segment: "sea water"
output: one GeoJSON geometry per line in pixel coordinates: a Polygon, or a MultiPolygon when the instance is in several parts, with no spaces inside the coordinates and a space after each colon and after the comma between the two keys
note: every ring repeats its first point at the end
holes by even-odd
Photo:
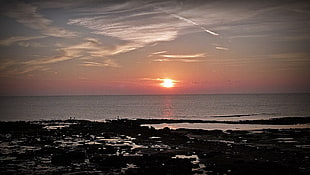
{"type": "Polygon", "coordinates": [[[247,120],[266,119],[284,117],[297,117],[310,116],[310,94],[245,94],[241,95],[132,95],[128,96],[124,95],[120,96],[116,95],[106,96],[44,96],[0,97],[0,121],[13,121],[22,120],[26,121],[39,120],[68,119],[83,119],[100,121],[100,120],[124,118],[133,119],[140,118],[149,119],[154,118],[159,119],[163,118],[168,119],[229,120],[247,120]]]}

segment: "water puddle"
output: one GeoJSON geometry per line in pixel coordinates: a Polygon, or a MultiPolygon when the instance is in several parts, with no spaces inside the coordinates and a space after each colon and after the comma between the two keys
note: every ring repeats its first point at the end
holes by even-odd
{"type": "Polygon", "coordinates": [[[43,127],[44,129],[53,130],[65,128],[71,126],[69,125],[49,125],[51,126],[47,126],[43,127]]]}
{"type": "Polygon", "coordinates": [[[293,138],[276,138],[275,140],[279,143],[297,143],[297,141],[293,138]]]}
{"type": "Polygon", "coordinates": [[[206,174],[206,171],[203,169],[207,166],[205,164],[201,163],[200,164],[200,160],[198,156],[199,155],[192,154],[194,155],[176,155],[173,157],[171,158],[174,159],[189,159],[190,161],[194,166],[194,168],[192,168],[192,172],[201,172],[198,174],[206,174]]]}
{"type": "Polygon", "coordinates": [[[310,145],[296,145],[297,148],[301,148],[310,149],[310,145]]]}
{"type": "Polygon", "coordinates": [[[198,164],[199,162],[199,157],[196,155],[175,155],[175,156],[171,158],[176,159],[190,159],[192,164],[198,164]]]}

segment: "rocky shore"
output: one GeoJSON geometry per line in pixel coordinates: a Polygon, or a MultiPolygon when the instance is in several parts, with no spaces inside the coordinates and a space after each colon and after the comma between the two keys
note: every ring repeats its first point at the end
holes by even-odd
{"type": "MultiPolygon", "coordinates": [[[[310,174],[310,128],[296,129],[274,129],[249,131],[215,130],[210,131],[202,130],[178,129],[174,130],[167,128],[157,130],[151,127],[141,126],[145,124],[151,124],[181,122],[189,122],[177,120],[147,120],[143,119],[133,120],[122,119],[102,122],[79,120],[65,120],[20,122],[0,122],[0,174],[157,174],[236,174],[310,174]]],[[[263,124],[295,123],[310,123],[309,118],[291,119],[267,121],[263,124]]]]}

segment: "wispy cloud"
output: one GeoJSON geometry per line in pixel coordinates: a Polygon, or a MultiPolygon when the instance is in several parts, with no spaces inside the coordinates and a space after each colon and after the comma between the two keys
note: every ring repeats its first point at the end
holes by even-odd
{"type": "Polygon", "coordinates": [[[160,59],[153,59],[154,62],[177,62],[190,63],[194,63],[203,62],[206,60],[198,59],[169,59],[163,58],[165,59],[158,58],[160,59]]]}
{"type": "Polygon", "coordinates": [[[131,48],[118,48],[120,47],[113,48],[105,47],[98,39],[92,38],[85,38],[83,41],[77,44],[69,46],[63,46],[57,50],[58,54],[54,56],[46,57],[47,58],[32,59],[25,61],[17,61],[9,59],[0,61],[0,69],[2,75],[16,75],[28,73],[34,71],[44,71],[49,70],[49,65],[52,64],[60,63],[65,61],[74,60],[76,65],[80,65],[88,67],[109,67],[118,68],[122,66],[112,59],[105,57],[121,53],[123,49],[127,51],[131,48]],[[78,60],[86,60],[82,62],[78,60]]]}
{"type": "Polygon", "coordinates": [[[175,55],[162,54],[158,55],[165,58],[197,58],[204,57],[205,55],[205,53],[200,53],[196,54],[189,54],[175,55]]]}
{"type": "Polygon", "coordinates": [[[228,48],[219,46],[214,47],[218,50],[226,50],[224,51],[230,50],[228,48]]]}
{"type": "MultiPolygon", "coordinates": [[[[1,8],[1,13],[15,20],[19,23],[36,31],[30,30],[44,36],[16,36],[0,40],[0,46],[18,46],[32,48],[41,47],[40,43],[31,41],[49,36],[66,38],[66,41],[55,38],[44,43],[57,42],[61,44],[47,50],[49,56],[44,56],[33,58],[25,57],[26,61],[15,60],[7,61],[0,60],[0,71],[14,71],[20,74],[36,71],[43,71],[56,66],[51,65],[70,60],[70,66],[101,67],[122,67],[121,62],[114,60],[113,56],[127,53],[141,48],[151,46],[146,51],[157,49],[164,49],[148,55],[153,62],[171,62],[194,63],[206,61],[204,52],[209,48],[209,44],[222,52],[230,49],[224,46],[233,45],[224,42],[243,38],[242,44],[254,44],[256,39],[268,41],[272,38],[278,37],[283,39],[287,38],[296,41],[308,39],[308,17],[305,15],[309,7],[303,8],[300,4],[291,2],[284,2],[280,5],[275,0],[262,3],[251,3],[244,1],[233,2],[227,1],[148,1],[100,1],[94,0],[85,2],[79,0],[66,2],[58,0],[59,1],[22,1],[14,2],[7,8],[1,8]],[[195,47],[194,54],[182,54],[170,53],[165,49],[178,48],[182,44],[190,44],[187,51],[195,47]],[[191,37],[198,42],[188,43],[173,42],[178,38],[182,41],[191,37]],[[61,12],[67,15],[65,19],[56,19],[62,15],[54,14],[50,17],[51,12],[61,12]],[[163,42],[177,44],[172,47],[163,47],[158,44],[163,42]],[[288,11],[289,5],[294,5],[294,11],[288,11]],[[84,31],[78,36],[76,31],[84,31]],[[195,44],[201,44],[197,48],[195,44]],[[202,35],[198,37],[197,32],[202,35]],[[71,19],[66,23],[67,18],[71,19]]],[[[296,55],[270,55],[270,60],[284,59],[288,61],[305,60],[309,58],[303,57],[298,59],[294,59],[296,55]]],[[[254,60],[236,60],[242,63],[253,63],[264,58],[258,58],[254,60]]],[[[233,56],[230,62],[226,60],[225,64],[237,64],[233,56]]],[[[209,58],[213,50],[208,51],[209,58]]],[[[229,52],[233,53],[232,49],[237,47],[232,47],[229,52]]],[[[21,31],[15,29],[12,33],[21,31]]],[[[299,43],[293,49],[298,49],[299,43]]],[[[224,63],[223,58],[219,63],[224,63]]],[[[235,42],[236,46],[241,43],[235,42]]],[[[18,48],[25,51],[25,48],[18,48]]],[[[42,53],[42,51],[34,54],[42,53]]]]}
{"type": "Polygon", "coordinates": [[[106,59],[100,62],[88,61],[83,62],[81,65],[91,67],[112,67],[117,68],[122,67],[119,64],[114,61],[110,59],[106,59]]]}
{"type": "Polygon", "coordinates": [[[26,65],[20,62],[18,62],[14,60],[0,60],[0,76],[3,77],[9,77],[18,75],[25,74],[35,71],[45,71],[49,70],[49,68],[45,66],[41,65],[26,65]]]}
{"type": "Polygon", "coordinates": [[[149,56],[158,55],[165,53],[167,53],[167,51],[157,51],[159,52],[155,52],[149,55],[149,56]]]}
{"type": "MultiPolygon", "coordinates": [[[[155,43],[175,40],[181,33],[181,31],[188,30],[192,30],[193,26],[197,27],[210,34],[215,35],[219,34],[207,29],[202,25],[199,24],[192,19],[186,18],[172,12],[165,12],[156,6],[156,2],[149,2],[137,4],[135,1],[126,1],[126,3],[120,3],[116,5],[101,7],[99,6],[95,8],[83,9],[83,13],[85,13],[90,17],[74,18],[69,20],[68,24],[73,25],[81,26],[92,30],[91,33],[107,36],[118,39],[126,43],[118,46],[120,51],[115,50],[115,53],[122,53],[134,50],[155,43]]],[[[160,3],[172,5],[168,2],[163,2],[160,3]]]]}
{"type": "Polygon", "coordinates": [[[44,47],[46,46],[42,44],[37,42],[18,42],[18,45],[22,47],[32,47],[36,48],[40,47],[44,47]]]}
{"type": "Polygon", "coordinates": [[[4,13],[8,16],[12,18],[16,19],[16,21],[32,29],[38,30],[43,34],[48,36],[59,37],[66,37],[64,38],[72,37],[76,36],[76,33],[65,29],[61,27],[54,26],[52,20],[46,18],[38,12],[38,8],[30,4],[20,2],[8,7],[4,13]]]}
{"type": "Polygon", "coordinates": [[[305,52],[295,52],[291,53],[281,53],[265,55],[264,57],[266,57],[273,60],[285,60],[298,61],[302,60],[305,61],[310,62],[309,58],[310,54],[305,52]]]}
{"type": "Polygon", "coordinates": [[[265,34],[260,34],[250,35],[244,34],[246,35],[237,35],[229,37],[232,39],[247,38],[262,38],[270,36],[265,34]]]}
{"type": "Polygon", "coordinates": [[[118,19],[110,21],[114,17],[97,16],[99,17],[87,18],[72,19],[68,24],[73,24],[83,26],[94,30],[92,33],[113,37],[117,38],[124,41],[128,41],[135,45],[139,48],[151,43],[163,41],[170,41],[176,38],[177,32],[174,25],[166,23],[155,23],[151,22],[152,18],[150,22],[145,22],[148,24],[143,24],[143,22],[134,21],[129,19],[128,20],[118,19]]]}
{"type": "Polygon", "coordinates": [[[174,14],[170,13],[170,15],[176,18],[186,22],[186,23],[191,24],[195,26],[197,26],[204,31],[208,33],[213,35],[218,36],[219,34],[207,29],[204,27],[195,22],[194,21],[184,17],[174,14]]]}
{"type": "Polygon", "coordinates": [[[6,39],[0,40],[0,46],[9,46],[17,42],[23,41],[27,41],[37,39],[45,38],[47,36],[13,36],[15,37],[10,37],[6,39]]]}
{"type": "Polygon", "coordinates": [[[154,4],[151,4],[151,6],[157,10],[167,14],[186,23],[199,28],[203,31],[209,34],[216,36],[220,35],[219,34],[215,32],[208,29],[201,24],[198,23],[194,21],[196,19],[192,19],[188,17],[185,17],[181,15],[171,12],[168,12],[170,11],[164,9],[164,8],[159,7],[154,4]]]}
{"type": "Polygon", "coordinates": [[[205,61],[201,58],[204,58],[206,56],[205,53],[187,54],[165,54],[168,52],[164,51],[162,52],[156,52],[149,55],[149,57],[155,57],[155,59],[153,59],[153,61],[158,62],[178,62],[191,63],[201,62],[205,61]],[[162,58],[157,58],[160,57],[162,58]]]}
{"type": "Polygon", "coordinates": [[[20,64],[29,65],[40,65],[56,63],[61,62],[68,60],[70,60],[78,56],[79,55],[73,55],[69,52],[64,52],[62,55],[50,57],[48,58],[39,59],[35,59],[23,62],[20,64]]]}
{"type": "Polygon", "coordinates": [[[9,75],[17,75],[24,74],[36,71],[40,71],[42,72],[50,70],[51,69],[45,66],[37,65],[35,66],[33,66],[29,67],[31,66],[26,67],[22,67],[18,69],[14,69],[9,72],[9,75]]]}
{"type": "Polygon", "coordinates": [[[7,69],[7,68],[11,67],[11,66],[16,64],[16,61],[11,59],[3,59],[5,60],[0,60],[0,64],[1,62],[0,67],[0,71],[3,70],[7,69]]]}
{"type": "MultiPolygon", "coordinates": [[[[146,77],[138,79],[141,81],[163,81],[164,79],[168,79],[166,78],[153,78],[146,77]]],[[[180,82],[178,80],[174,80],[176,82],[180,82]]]]}
{"type": "MultiPolygon", "coordinates": [[[[169,79],[171,78],[166,77],[164,78],[162,77],[158,78],[153,78],[146,77],[138,79],[140,81],[151,82],[156,83],[160,83],[164,81],[165,79],[169,79]]],[[[174,84],[175,83],[179,83],[182,81],[179,80],[171,79],[174,84]]]]}
{"type": "Polygon", "coordinates": [[[77,44],[65,47],[64,45],[62,48],[58,49],[59,54],[58,55],[46,58],[39,59],[35,59],[23,62],[23,64],[30,65],[36,65],[49,64],[61,62],[73,59],[82,58],[91,58],[93,59],[98,57],[99,56],[101,57],[111,55],[114,53],[114,50],[110,50],[106,47],[103,46],[101,42],[97,39],[93,38],[85,38],[84,40],[77,44]]]}

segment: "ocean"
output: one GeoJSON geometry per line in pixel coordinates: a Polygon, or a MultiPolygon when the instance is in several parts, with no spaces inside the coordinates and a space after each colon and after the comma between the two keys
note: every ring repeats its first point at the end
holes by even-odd
{"type": "Polygon", "coordinates": [[[17,121],[21,120],[26,121],[49,120],[60,119],[83,119],[100,121],[108,119],[126,118],[131,119],[135,119],[139,118],[148,119],[154,118],[159,119],[188,119],[211,120],[247,120],[266,119],[284,117],[297,117],[310,116],[310,94],[244,94],[242,95],[137,95],[83,96],[30,96],[8,97],[0,97],[0,105],[1,121],[17,121]]]}

